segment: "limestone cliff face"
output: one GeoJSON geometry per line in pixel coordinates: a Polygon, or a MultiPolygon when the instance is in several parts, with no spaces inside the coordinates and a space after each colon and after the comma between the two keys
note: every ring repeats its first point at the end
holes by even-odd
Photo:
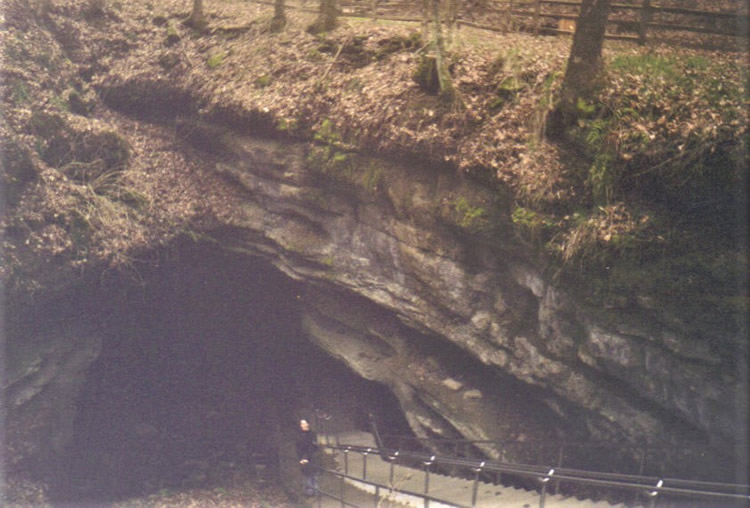
{"type": "MultiPolygon", "coordinates": [[[[321,147],[244,138],[226,133],[221,142],[234,159],[215,168],[235,180],[247,195],[243,219],[233,226],[232,247],[263,255],[291,277],[309,282],[310,293],[304,321],[309,334],[319,345],[363,376],[387,384],[398,395],[417,433],[449,426],[472,439],[508,437],[492,418],[477,418],[477,414],[492,414],[492,407],[503,404],[498,392],[479,398],[469,385],[447,390],[445,384],[425,382],[410,366],[410,359],[420,355],[409,335],[419,335],[426,351],[447,340],[480,364],[540,389],[542,399],[556,417],[595,438],[669,444],[706,439],[719,448],[729,447],[744,424],[741,405],[742,383],[702,341],[645,307],[607,318],[606,322],[595,318],[567,295],[564,289],[550,284],[508,226],[509,202],[446,171],[426,171],[349,154],[320,158],[321,147]]],[[[442,359],[436,369],[451,369],[451,359],[442,359]]]]}
{"type": "Polygon", "coordinates": [[[84,381],[87,368],[100,354],[102,338],[100,324],[87,319],[86,301],[73,291],[64,298],[58,298],[53,307],[48,299],[38,303],[34,310],[18,320],[12,319],[14,326],[6,327],[5,332],[3,392],[4,398],[4,434],[6,449],[4,466],[10,471],[31,466],[46,474],[53,474],[57,459],[71,440],[75,415],[75,400],[84,381]],[[61,312],[49,312],[52,307],[65,310],[61,312]],[[76,307],[76,312],[67,312],[76,307]]]}
{"type": "MultiPolygon", "coordinates": [[[[729,452],[746,426],[742,380],[735,369],[708,349],[706,342],[687,333],[677,321],[661,317],[656,309],[634,306],[627,314],[602,316],[578,304],[563,288],[550,283],[527,246],[515,237],[509,218],[511,204],[495,192],[443,170],[389,162],[352,153],[336,152],[332,146],[248,138],[218,126],[192,125],[185,136],[211,140],[211,150],[223,156],[213,169],[231,182],[243,202],[233,219],[207,233],[222,247],[244,255],[262,257],[307,288],[302,306],[304,330],[315,343],[361,376],[390,387],[416,435],[462,436],[476,440],[543,438],[557,436],[676,446],[708,441],[715,450],[729,452]],[[513,406],[523,422],[508,423],[505,412],[513,406]]],[[[44,450],[62,449],[70,438],[73,401],[88,366],[97,356],[100,337],[82,321],[73,329],[68,325],[11,335],[9,371],[5,388],[11,441],[37,444],[21,455],[42,456],[44,450]]],[[[497,457],[499,450],[489,447],[486,452],[497,457]]]]}
{"type": "MultiPolygon", "coordinates": [[[[255,43],[232,35],[258,29],[256,21],[238,22],[200,38],[183,32],[184,45],[175,45],[173,32],[183,7],[181,2],[160,2],[170,16],[158,14],[149,3],[133,2],[135,18],[109,13],[102,22],[81,22],[80,8],[92,2],[65,2],[36,19],[26,2],[14,2],[3,22],[15,30],[7,56],[15,56],[6,103],[12,134],[1,140],[14,185],[7,190],[10,214],[28,189],[41,189],[26,206],[31,212],[5,234],[14,237],[10,278],[39,278],[36,294],[9,287],[6,309],[9,318],[0,363],[3,385],[2,426],[9,472],[32,465],[55,469],[55,460],[72,441],[77,396],[113,331],[123,324],[110,321],[118,311],[116,271],[89,253],[104,236],[122,236],[105,251],[125,260],[173,241],[184,230],[210,238],[215,248],[251,258],[262,257],[305,288],[299,302],[303,330],[314,343],[360,376],[390,388],[417,436],[460,436],[479,440],[594,439],[631,447],[642,444],[672,447],[705,445],[726,456],[742,455],[747,445],[747,340],[735,326],[698,330],[654,305],[648,296],[627,296],[616,310],[579,300],[578,292],[549,276],[533,248],[518,237],[511,220],[512,198],[444,168],[428,166],[413,158],[442,155],[438,141],[457,141],[432,121],[433,109],[421,108],[433,137],[419,149],[417,137],[405,145],[385,142],[411,123],[359,124],[358,115],[371,107],[398,111],[416,58],[410,51],[382,64],[397,78],[358,110],[361,94],[346,92],[344,108],[325,109],[328,123],[350,123],[353,129],[383,129],[382,139],[362,134],[365,146],[412,154],[397,162],[345,151],[304,95],[263,91],[276,70],[294,85],[298,77],[281,62],[275,69],[251,50],[255,43]],[[318,144],[245,137],[225,126],[171,121],[176,112],[209,118],[247,130],[278,129],[318,138],[318,144]],[[87,172],[117,168],[127,160],[141,165],[122,182],[144,180],[148,195],[121,191],[116,173],[97,194],[87,172]],[[137,147],[129,157],[121,140],[160,136],[160,142],[137,147]],[[232,60],[206,74],[199,62],[216,56],[232,60]],[[59,103],[65,90],[71,114],[43,109],[59,103]],[[292,120],[321,121],[315,128],[292,130],[292,120]],[[63,200],[68,220],[58,214],[60,203],[45,207],[47,198],[63,200]],[[98,208],[104,217],[81,216],[83,208],[98,208]],[[93,233],[93,219],[115,223],[93,233]],[[78,159],[68,164],[69,153],[80,143],[78,159]],[[214,209],[214,202],[228,203],[225,215],[214,209]],[[142,122],[169,120],[168,129],[142,122]],[[26,100],[37,101],[40,112],[26,108],[26,100]],[[172,184],[187,179],[191,186],[177,190],[172,184]],[[213,202],[201,202],[202,193],[217,195],[213,202]],[[172,138],[177,134],[190,145],[189,150],[172,138]],[[113,109],[132,113],[127,120],[113,109]]],[[[372,77],[356,76],[345,52],[321,69],[321,40],[302,37],[280,41],[269,54],[280,60],[296,58],[285,46],[313,55],[315,62],[300,62],[302,74],[335,78],[355,90],[372,77]]],[[[527,142],[528,128],[510,117],[507,123],[495,124],[465,148],[494,142],[496,126],[515,134],[515,143],[527,142]]],[[[373,34],[377,60],[412,42],[373,34]]],[[[681,457],[658,453],[672,472],[681,457]]],[[[509,460],[548,461],[519,452],[509,460]]],[[[164,331],[136,331],[147,340],[164,331]]],[[[514,106],[532,109],[532,96],[514,106]]],[[[501,450],[487,446],[486,453],[499,457],[501,450]]],[[[713,465],[696,462],[703,473],[713,465]]],[[[321,93],[318,108],[331,97],[321,93]]],[[[325,52],[339,45],[332,38],[325,52]]]]}

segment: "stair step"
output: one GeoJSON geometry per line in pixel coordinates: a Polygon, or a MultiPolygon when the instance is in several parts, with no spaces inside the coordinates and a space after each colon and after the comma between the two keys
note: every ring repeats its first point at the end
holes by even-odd
{"type": "MultiPolygon", "coordinates": [[[[424,493],[425,474],[423,470],[396,464],[393,468],[393,485],[390,484],[391,472],[391,464],[385,461],[377,454],[368,454],[367,459],[367,480],[382,485],[381,494],[402,504],[422,508],[424,504],[424,499],[395,492],[389,496],[387,492],[388,487],[419,493],[424,493]]],[[[481,481],[477,483],[477,496],[476,507],[481,508],[534,508],[539,506],[540,496],[538,492],[512,487],[508,487],[481,481]]],[[[471,504],[475,480],[454,477],[440,473],[431,472],[429,479],[429,496],[445,501],[443,503],[430,502],[430,506],[436,508],[458,504],[467,506],[471,504]]],[[[545,508],[625,508],[622,504],[613,505],[605,501],[582,500],[572,497],[548,494],[545,498],[545,508]]],[[[339,442],[360,446],[375,446],[374,439],[368,433],[355,432],[340,436],[339,442]]],[[[351,452],[347,454],[348,474],[355,477],[361,477],[364,467],[364,459],[361,454],[351,452]]],[[[341,451],[334,453],[340,471],[343,471],[344,455],[341,451]]],[[[365,485],[355,481],[349,481],[352,486],[365,490],[365,485]]],[[[367,490],[373,492],[374,488],[366,485],[367,490]]]]}

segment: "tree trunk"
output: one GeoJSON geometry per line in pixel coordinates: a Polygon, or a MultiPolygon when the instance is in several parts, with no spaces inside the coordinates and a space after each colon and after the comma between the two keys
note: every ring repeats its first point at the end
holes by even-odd
{"type": "Polygon", "coordinates": [[[646,45],[647,30],[651,17],[651,9],[650,0],[644,0],[641,9],[641,17],[639,23],[639,45],[646,45]]]}
{"type": "Polygon", "coordinates": [[[577,104],[579,99],[589,99],[597,83],[597,75],[601,69],[602,61],[601,55],[610,4],[610,0],[583,0],[581,6],[565,75],[562,86],[560,100],[550,119],[548,132],[552,135],[558,134],[577,119],[577,104]]]}
{"type": "Polygon", "coordinates": [[[192,11],[189,17],[185,22],[185,24],[193,28],[198,29],[202,29],[206,27],[207,23],[204,15],[203,6],[203,0],[193,0],[193,6],[192,11]]]}
{"type": "Polygon", "coordinates": [[[270,30],[274,33],[280,32],[285,26],[287,21],[285,14],[285,0],[274,0],[274,15],[271,21],[270,30]]]}
{"type": "Polygon", "coordinates": [[[458,14],[459,6],[459,0],[446,0],[447,14],[446,18],[447,31],[447,35],[446,40],[448,47],[452,47],[453,43],[454,34],[457,27],[458,14]]]}
{"type": "Polygon", "coordinates": [[[320,0],[320,9],[318,17],[307,29],[308,32],[314,34],[331,31],[337,27],[337,18],[338,12],[336,4],[336,0],[320,0]]]}
{"type": "Polygon", "coordinates": [[[429,41],[430,37],[430,32],[429,28],[431,15],[430,14],[431,9],[430,0],[421,0],[422,12],[422,31],[423,37],[425,41],[429,41]]]}
{"type": "Polygon", "coordinates": [[[447,99],[453,99],[454,91],[451,77],[445,61],[445,45],[442,32],[440,13],[440,0],[432,0],[433,30],[435,55],[436,59],[436,68],[440,89],[440,95],[447,99]]]}

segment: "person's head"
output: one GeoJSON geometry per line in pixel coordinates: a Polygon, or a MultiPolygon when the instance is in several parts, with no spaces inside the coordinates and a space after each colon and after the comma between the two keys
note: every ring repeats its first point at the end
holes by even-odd
{"type": "Polygon", "coordinates": [[[310,426],[308,421],[305,419],[301,419],[299,423],[299,427],[302,431],[306,432],[310,430],[310,426]]]}

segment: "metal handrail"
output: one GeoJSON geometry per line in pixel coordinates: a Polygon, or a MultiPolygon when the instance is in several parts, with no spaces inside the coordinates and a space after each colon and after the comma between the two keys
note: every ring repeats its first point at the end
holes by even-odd
{"type": "MultiPolygon", "coordinates": [[[[509,444],[518,445],[532,444],[537,445],[542,444],[551,446],[562,446],[567,447],[571,446],[584,448],[589,447],[593,448],[602,447],[623,452],[627,449],[606,443],[600,443],[569,441],[562,441],[558,442],[541,440],[518,441],[486,440],[474,440],[462,438],[422,438],[414,436],[404,436],[385,434],[381,436],[381,442],[388,438],[397,438],[400,445],[405,440],[424,442],[444,443],[453,444],[457,443],[474,445],[479,444],[492,444],[503,447],[509,444]]],[[[614,473],[584,470],[573,468],[563,468],[560,462],[555,469],[561,472],[573,472],[579,474],[587,474],[614,479],[620,478],[629,480],[634,479],[640,479],[650,482],[663,476],[636,475],[623,473],[614,473]]],[[[722,482],[668,478],[670,482],[682,485],[688,485],[692,487],[738,489],[750,490],[750,484],[737,484],[722,482]]],[[[641,447],[650,451],[663,450],[672,450],[669,446],[645,445],[641,447]]],[[[548,466],[528,466],[544,469],[548,466]]],[[[493,463],[506,463],[502,461],[489,461],[493,463]]],[[[524,466],[521,464],[513,464],[517,466],[524,466]]],[[[483,459],[473,459],[478,461],[483,459]]]]}
{"type": "Polygon", "coordinates": [[[346,453],[354,452],[365,455],[374,454],[384,455],[395,459],[418,462],[427,465],[435,464],[463,468],[476,474],[477,483],[480,472],[499,472],[539,480],[542,486],[540,505],[543,506],[547,482],[553,478],[558,482],[563,482],[643,493],[647,493],[652,499],[652,505],[660,493],[683,497],[750,501],[750,486],[724,483],[674,479],[667,479],[650,476],[620,474],[560,468],[552,469],[544,466],[506,463],[488,460],[479,460],[447,456],[439,456],[418,452],[413,452],[391,449],[384,450],[356,445],[339,444],[325,446],[331,449],[340,450],[346,453]],[[705,488],[733,490],[734,492],[716,492],[705,488]],[[737,494],[738,490],[746,493],[737,494]]]}
{"type": "MultiPolygon", "coordinates": [[[[455,445],[455,444],[476,445],[494,445],[503,447],[511,445],[514,446],[528,446],[532,445],[537,446],[541,445],[543,446],[558,447],[562,445],[566,447],[589,448],[597,448],[601,447],[616,450],[625,451],[630,448],[619,447],[607,442],[585,441],[549,440],[527,440],[523,441],[511,440],[475,440],[463,438],[432,438],[413,436],[407,436],[388,434],[382,434],[381,439],[385,442],[389,439],[397,439],[400,445],[405,441],[413,441],[421,444],[425,442],[429,443],[455,445]]],[[[652,450],[673,449],[666,445],[645,444],[638,445],[639,449],[645,448],[652,450]]]]}
{"type": "MultiPolygon", "coordinates": [[[[433,501],[439,503],[443,503],[446,501],[428,494],[390,486],[364,479],[320,466],[313,466],[320,472],[328,473],[343,479],[347,479],[375,487],[375,495],[376,507],[380,497],[380,489],[386,489],[389,493],[394,492],[411,496],[418,497],[426,501],[433,501]]],[[[346,502],[345,497],[339,497],[333,494],[318,488],[316,493],[338,501],[345,505],[358,508],[356,505],[346,502]]],[[[473,508],[466,505],[452,504],[456,508],[473,508]]]]}
{"type": "MultiPolygon", "coordinates": [[[[663,444],[642,442],[629,447],[618,446],[608,442],[555,440],[481,440],[461,438],[426,437],[408,436],[383,433],[380,437],[381,443],[395,443],[398,449],[402,449],[406,443],[414,443],[422,449],[433,443],[436,447],[453,448],[453,455],[458,456],[460,450],[465,455],[472,455],[479,460],[486,455],[481,448],[490,446],[494,447],[504,461],[507,453],[514,450],[521,451],[525,449],[535,450],[535,454],[548,455],[552,460],[552,453],[557,450],[555,460],[546,461],[557,468],[562,468],[566,457],[571,461],[571,451],[580,453],[588,449],[603,449],[618,454],[618,457],[632,460],[632,465],[636,475],[643,475],[647,467],[649,457],[655,452],[673,451],[674,448],[663,444]]],[[[661,466],[651,471],[652,476],[662,476],[661,466]]],[[[687,452],[700,453],[704,451],[702,447],[698,446],[687,452]]],[[[577,466],[581,467],[579,455],[577,466]]]]}

